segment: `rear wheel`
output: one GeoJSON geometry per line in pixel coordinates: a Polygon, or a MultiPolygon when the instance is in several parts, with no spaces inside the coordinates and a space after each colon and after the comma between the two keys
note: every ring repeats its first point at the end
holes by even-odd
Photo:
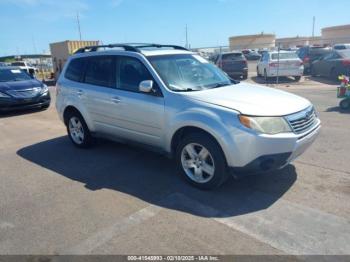
{"type": "Polygon", "coordinates": [[[345,109],[350,109],[350,99],[343,99],[340,103],[339,105],[341,109],[347,110],[345,109]]]}
{"type": "Polygon", "coordinates": [[[90,132],[83,118],[80,113],[76,112],[73,111],[68,114],[66,121],[67,125],[67,129],[68,135],[70,139],[74,145],[80,148],[87,148],[92,145],[92,137],[90,132]]]}
{"type": "Polygon", "coordinates": [[[266,69],[264,69],[264,79],[266,83],[267,83],[269,79],[268,78],[266,69]]]}
{"type": "Polygon", "coordinates": [[[300,81],[301,77],[302,76],[294,76],[295,81],[298,82],[300,81]]]}
{"type": "Polygon", "coordinates": [[[216,188],[225,182],[228,177],[228,174],[226,166],[226,161],[223,153],[220,147],[214,139],[207,135],[200,133],[194,133],[185,137],[178,145],[176,153],[176,160],[179,171],[186,180],[195,187],[206,190],[216,188]]]}
{"type": "Polygon", "coordinates": [[[338,75],[335,68],[332,68],[330,74],[331,81],[332,80],[337,81],[338,79],[338,75]]]}
{"type": "Polygon", "coordinates": [[[247,74],[243,74],[242,79],[245,80],[249,77],[248,76],[247,74]]]}
{"type": "Polygon", "coordinates": [[[259,72],[259,68],[257,67],[256,71],[257,69],[257,77],[262,77],[262,76],[259,72]]]}
{"type": "Polygon", "coordinates": [[[315,67],[311,67],[310,72],[311,70],[311,76],[314,77],[316,76],[316,72],[314,68],[315,67]]]}

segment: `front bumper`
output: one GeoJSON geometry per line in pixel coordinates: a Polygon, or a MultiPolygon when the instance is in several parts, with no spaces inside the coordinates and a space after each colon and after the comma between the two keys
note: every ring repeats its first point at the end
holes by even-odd
{"type": "Polygon", "coordinates": [[[251,174],[262,173],[282,168],[289,164],[306,151],[316,139],[320,131],[321,126],[319,119],[318,122],[314,127],[302,134],[298,134],[290,133],[274,135],[258,135],[248,134],[242,138],[242,141],[236,141],[240,145],[235,149],[239,152],[231,152],[226,156],[230,171],[234,177],[240,177],[251,174]]]}
{"type": "Polygon", "coordinates": [[[48,107],[50,105],[51,99],[50,94],[48,91],[47,93],[31,98],[22,99],[16,98],[1,98],[0,101],[0,112],[6,112],[18,110],[26,110],[38,108],[48,107]]]}

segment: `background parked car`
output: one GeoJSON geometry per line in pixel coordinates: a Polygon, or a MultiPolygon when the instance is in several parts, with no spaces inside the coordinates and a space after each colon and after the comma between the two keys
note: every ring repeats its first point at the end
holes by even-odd
{"type": "Polygon", "coordinates": [[[311,72],[312,76],[324,76],[329,77],[334,80],[337,80],[339,75],[343,74],[349,76],[350,72],[350,48],[345,50],[335,50],[313,62],[311,68],[311,72]]]}
{"type": "Polygon", "coordinates": [[[335,50],[339,50],[350,49],[350,44],[337,44],[333,46],[334,51],[335,50]]]}
{"type": "Polygon", "coordinates": [[[251,50],[247,49],[248,50],[243,50],[242,52],[246,59],[249,60],[259,60],[261,57],[261,55],[257,52],[255,50],[251,50]]]}
{"type": "Polygon", "coordinates": [[[50,94],[47,86],[38,80],[31,77],[26,71],[21,69],[17,67],[0,67],[0,112],[7,111],[22,109],[29,109],[38,108],[45,109],[49,107],[50,103],[50,94]]]}
{"type": "Polygon", "coordinates": [[[331,48],[327,47],[315,46],[303,46],[305,47],[301,47],[297,52],[297,53],[299,57],[303,62],[304,68],[304,73],[310,73],[310,67],[312,63],[313,62],[323,56],[331,52],[332,51],[331,48]]]}
{"type": "Polygon", "coordinates": [[[297,82],[300,80],[304,70],[303,64],[301,60],[300,60],[295,52],[281,51],[279,54],[276,50],[272,52],[267,52],[263,53],[262,57],[257,65],[257,73],[258,77],[264,76],[265,80],[267,81],[269,77],[284,76],[293,76],[297,82]]]}
{"type": "Polygon", "coordinates": [[[15,61],[17,62],[12,62],[11,65],[12,66],[18,67],[23,70],[27,71],[27,73],[34,77],[36,72],[38,71],[37,68],[36,68],[24,61],[15,61]]]}
{"type": "Polygon", "coordinates": [[[230,52],[226,53],[218,54],[215,60],[215,64],[225,72],[232,78],[237,78],[237,77],[245,79],[247,79],[248,75],[248,70],[247,61],[242,52],[230,52]]]}

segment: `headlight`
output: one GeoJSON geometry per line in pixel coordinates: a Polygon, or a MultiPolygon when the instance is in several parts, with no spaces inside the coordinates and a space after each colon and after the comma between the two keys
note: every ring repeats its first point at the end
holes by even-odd
{"type": "Polygon", "coordinates": [[[1,92],[0,93],[0,98],[9,98],[10,96],[1,92]]]}
{"type": "Polygon", "coordinates": [[[239,119],[242,124],[246,127],[254,130],[261,133],[270,134],[274,134],[288,132],[292,132],[291,128],[287,122],[283,117],[252,117],[243,115],[239,115],[239,119]]]}
{"type": "Polygon", "coordinates": [[[47,85],[45,83],[41,89],[41,93],[44,94],[48,92],[49,90],[47,85]]]}

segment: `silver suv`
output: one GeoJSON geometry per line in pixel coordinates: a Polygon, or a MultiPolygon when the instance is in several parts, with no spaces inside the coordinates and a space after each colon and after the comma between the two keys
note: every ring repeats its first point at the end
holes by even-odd
{"type": "Polygon", "coordinates": [[[320,129],[320,121],[312,104],[307,100],[292,94],[265,87],[232,80],[218,68],[200,56],[181,47],[146,44],[135,44],[131,45],[115,45],[87,47],[80,50],[69,59],[57,83],[57,95],[56,106],[60,117],[67,127],[68,135],[75,146],[83,148],[89,147],[96,136],[124,142],[136,142],[175,158],[179,172],[192,184],[203,189],[210,189],[221,185],[231,173],[235,177],[247,174],[282,168],[304,152],[315,139],[320,129]]]}

